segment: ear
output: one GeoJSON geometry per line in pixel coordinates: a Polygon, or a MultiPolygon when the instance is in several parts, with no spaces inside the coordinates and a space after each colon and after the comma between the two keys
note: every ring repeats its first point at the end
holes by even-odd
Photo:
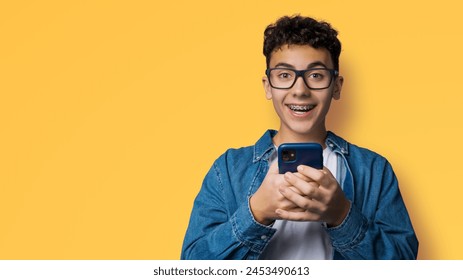
{"type": "Polygon", "coordinates": [[[335,81],[334,88],[333,92],[332,97],[334,100],[339,100],[341,96],[341,92],[344,80],[342,76],[338,76],[335,81]]]}
{"type": "Polygon", "coordinates": [[[270,83],[269,84],[268,78],[267,76],[263,76],[262,81],[262,82],[266,96],[267,99],[270,100],[272,99],[272,95],[270,83]]]}

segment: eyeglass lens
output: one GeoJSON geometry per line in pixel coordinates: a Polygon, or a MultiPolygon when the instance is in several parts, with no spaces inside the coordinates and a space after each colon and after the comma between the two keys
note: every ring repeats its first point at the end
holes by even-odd
{"type": "Polygon", "coordinates": [[[329,87],[332,78],[332,74],[331,70],[327,69],[311,69],[304,71],[300,74],[295,71],[291,69],[277,68],[270,70],[269,77],[271,85],[276,88],[287,89],[291,88],[294,84],[298,76],[302,76],[307,86],[312,89],[321,89],[329,87]]]}

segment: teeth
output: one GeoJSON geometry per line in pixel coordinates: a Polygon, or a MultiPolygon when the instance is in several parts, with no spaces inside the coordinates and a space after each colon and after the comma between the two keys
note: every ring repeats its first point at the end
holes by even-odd
{"type": "Polygon", "coordinates": [[[308,111],[314,108],[316,106],[312,105],[295,105],[291,104],[290,106],[289,104],[289,108],[294,111],[308,111]]]}

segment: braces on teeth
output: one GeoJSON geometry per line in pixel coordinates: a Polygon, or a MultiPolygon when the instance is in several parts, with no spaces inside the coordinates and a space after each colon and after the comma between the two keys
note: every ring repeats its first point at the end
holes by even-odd
{"type": "Polygon", "coordinates": [[[289,106],[291,110],[302,111],[307,111],[313,108],[313,106],[309,105],[305,106],[299,105],[291,105],[289,106]]]}

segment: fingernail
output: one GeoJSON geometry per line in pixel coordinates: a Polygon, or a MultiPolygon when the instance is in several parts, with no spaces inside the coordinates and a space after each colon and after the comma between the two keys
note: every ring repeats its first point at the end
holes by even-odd
{"type": "Polygon", "coordinates": [[[304,169],[302,165],[299,165],[297,168],[298,171],[303,171],[303,169],[304,169]]]}

